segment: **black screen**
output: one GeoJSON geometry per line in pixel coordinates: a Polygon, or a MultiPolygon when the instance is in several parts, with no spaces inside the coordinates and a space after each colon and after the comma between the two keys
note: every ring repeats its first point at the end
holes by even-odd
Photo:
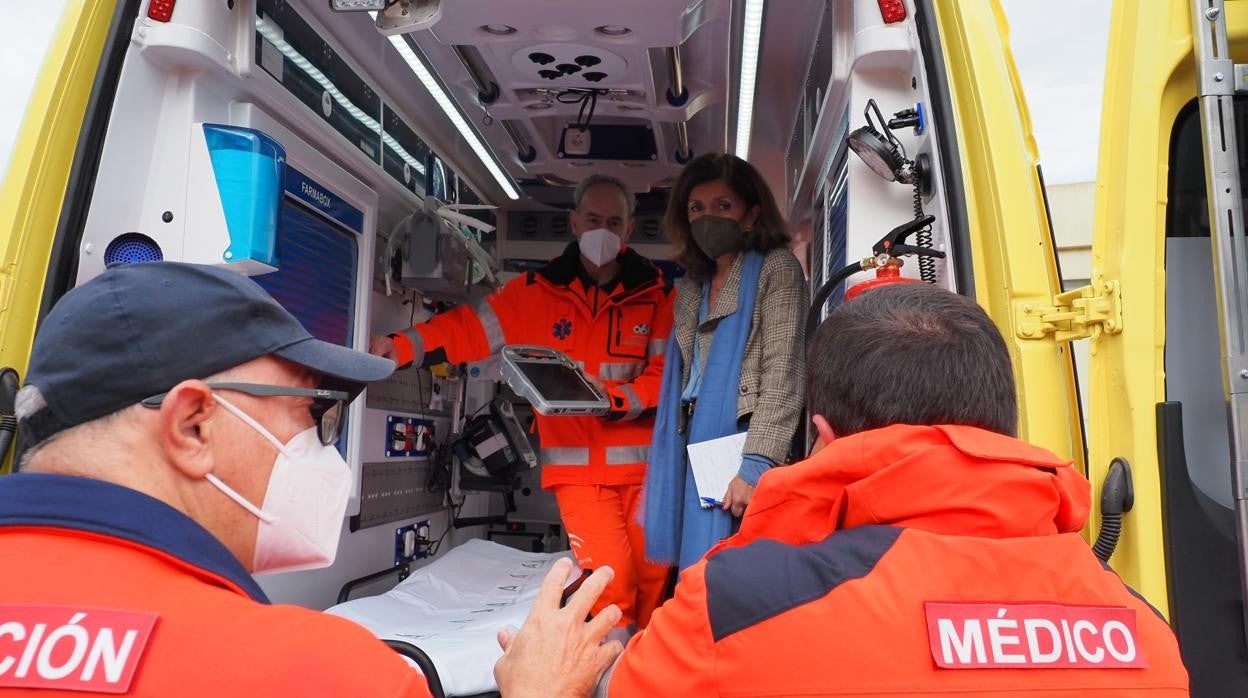
{"type": "Polygon", "coordinates": [[[593,402],[599,399],[576,371],[558,363],[540,363],[518,362],[518,366],[532,383],[540,395],[549,401],[580,401],[593,402]]]}

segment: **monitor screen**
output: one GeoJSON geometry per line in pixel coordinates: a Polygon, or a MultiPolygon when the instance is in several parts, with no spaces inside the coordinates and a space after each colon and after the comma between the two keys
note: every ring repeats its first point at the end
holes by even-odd
{"type": "Polygon", "coordinates": [[[599,399],[590,386],[586,384],[577,371],[559,363],[543,363],[517,362],[517,367],[521,369],[546,401],[578,401],[593,402],[599,399]]]}
{"type": "Polygon", "coordinates": [[[321,340],[348,347],[353,345],[358,242],[355,234],[288,195],[285,199],[278,227],[276,249],[279,271],[251,277],[303,324],[312,335],[321,340]]]}

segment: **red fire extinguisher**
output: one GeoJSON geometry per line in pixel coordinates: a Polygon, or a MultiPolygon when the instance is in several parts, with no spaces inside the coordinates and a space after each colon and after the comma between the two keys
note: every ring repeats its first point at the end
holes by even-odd
{"type": "Polygon", "coordinates": [[[947,255],[942,251],[908,244],[904,241],[911,235],[926,228],[935,220],[935,216],[925,215],[908,222],[892,230],[872,247],[873,255],[848,265],[832,276],[816,293],[808,314],[806,337],[812,337],[820,319],[821,311],[831,293],[853,274],[874,269],[876,273],[875,277],[858,283],[846,290],[844,300],[849,301],[869,290],[880,286],[897,283],[921,282],[920,279],[901,276],[901,268],[904,263],[902,257],[911,255],[943,258],[947,255]]]}

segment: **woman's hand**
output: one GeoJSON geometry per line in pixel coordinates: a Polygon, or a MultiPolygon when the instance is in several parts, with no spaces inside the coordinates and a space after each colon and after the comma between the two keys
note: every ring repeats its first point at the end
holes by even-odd
{"type": "Polygon", "coordinates": [[[728,511],[735,517],[741,517],[753,496],[756,487],[750,485],[738,475],[733,477],[723,498],[723,510],[728,511]]]}

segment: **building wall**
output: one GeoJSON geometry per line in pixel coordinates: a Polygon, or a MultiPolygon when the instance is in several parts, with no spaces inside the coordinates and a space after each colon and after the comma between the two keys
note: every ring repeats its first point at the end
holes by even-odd
{"type": "MultiPolygon", "coordinates": [[[[1095,182],[1066,183],[1046,186],[1050,214],[1062,279],[1063,291],[1090,284],[1092,261],[1093,217],[1095,198],[1095,182]]],[[[1087,423],[1088,400],[1089,340],[1079,340],[1072,343],[1079,385],[1085,428],[1087,423]]]]}

